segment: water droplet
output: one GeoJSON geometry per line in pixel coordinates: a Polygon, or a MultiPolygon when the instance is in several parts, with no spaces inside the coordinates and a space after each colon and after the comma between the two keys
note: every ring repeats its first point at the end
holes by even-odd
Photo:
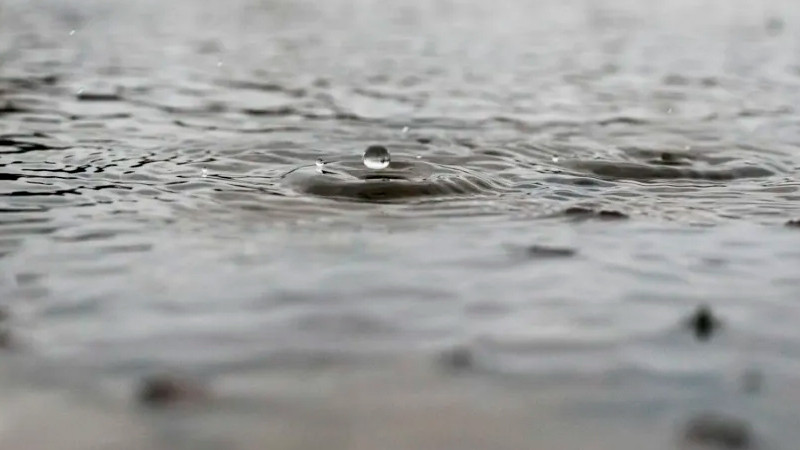
{"type": "Polygon", "coordinates": [[[206,178],[208,175],[208,169],[206,168],[202,168],[201,172],[201,176],[202,178],[206,178]]]}
{"type": "Polygon", "coordinates": [[[667,112],[668,114],[672,114],[673,110],[671,107],[669,108],[668,108],[667,112]]]}
{"type": "Polygon", "coordinates": [[[324,164],[325,164],[323,160],[324,159],[318,158],[315,163],[317,172],[321,173],[323,172],[324,164]]]}
{"type": "Polygon", "coordinates": [[[404,134],[408,133],[409,129],[409,127],[408,126],[404,126],[402,130],[403,135],[404,134]]]}
{"type": "Polygon", "coordinates": [[[85,89],[83,88],[85,87],[81,87],[77,90],[77,94],[79,95],[83,94],[85,89]]]}
{"type": "Polygon", "coordinates": [[[416,158],[416,159],[420,159],[423,157],[421,155],[417,155],[416,158]]]}
{"type": "Polygon", "coordinates": [[[371,169],[383,169],[389,166],[390,162],[390,156],[389,152],[385,147],[378,145],[374,145],[367,148],[363,156],[363,162],[365,166],[371,169]]]}
{"type": "Polygon", "coordinates": [[[223,65],[222,61],[218,61],[216,65],[218,66],[216,67],[221,67],[223,65]]]}
{"type": "Polygon", "coordinates": [[[552,162],[554,163],[558,163],[559,161],[559,157],[557,156],[553,156],[552,158],[552,162]]]}
{"type": "Polygon", "coordinates": [[[76,29],[75,31],[74,29],[70,31],[69,34],[71,36],[72,36],[76,33],[76,29]]]}

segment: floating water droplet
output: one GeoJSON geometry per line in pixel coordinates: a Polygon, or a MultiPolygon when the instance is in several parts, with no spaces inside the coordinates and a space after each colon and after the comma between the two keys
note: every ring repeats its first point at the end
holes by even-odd
{"type": "Polygon", "coordinates": [[[374,145],[367,148],[363,156],[363,162],[365,166],[371,169],[383,169],[389,166],[390,162],[390,156],[389,152],[385,147],[378,145],[374,145]]]}
{"type": "Polygon", "coordinates": [[[558,163],[559,161],[559,157],[557,156],[553,156],[552,158],[552,162],[554,163],[558,163]]]}
{"type": "Polygon", "coordinates": [[[421,155],[417,155],[416,158],[416,159],[420,159],[423,157],[421,155]]]}
{"type": "Polygon", "coordinates": [[[672,114],[673,110],[671,107],[669,108],[668,108],[667,112],[668,114],[672,114]]]}
{"type": "Polygon", "coordinates": [[[78,87],[77,94],[79,95],[83,94],[84,90],[85,90],[84,87],[80,87],[79,89],[78,87]]]}
{"type": "Polygon", "coordinates": [[[224,64],[223,63],[222,61],[218,61],[216,65],[218,66],[216,67],[220,67],[224,64]]]}
{"type": "Polygon", "coordinates": [[[409,127],[408,126],[404,126],[402,130],[403,135],[404,134],[408,133],[409,129],[409,127]]]}
{"type": "Polygon", "coordinates": [[[69,34],[71,36],[72,36],[76,33],[76,29],[75,31],[74,29],[70,31],[69,34]]]}
{"type": "Polygon", "coordinates": [[[325,164],[323,160],[324,159],[318,158],[315,163],[316,168],[317,172],[321,173],[323,172],[324,164],[325,164]]]}
{"type": "Polygon", "coordinates": [[[201,172],[201,176],[202,178],[206,178],[208,175],[208,169],[206,168],[202,168],[201,172]]]}

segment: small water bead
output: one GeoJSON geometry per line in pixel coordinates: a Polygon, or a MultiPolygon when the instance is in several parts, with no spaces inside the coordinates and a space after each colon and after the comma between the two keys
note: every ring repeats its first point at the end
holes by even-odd
{"type": "Polygon", "coordinates": [[[558,163],[559,161],[559,157],[557,156],[553,156],[552,158],[552,162],[554,163],[558,163]]]}
{"type": "Polygon", "coordinates": [[[77,32],[74,29],[70,31],[69,34],[71,36],[72,36],[77,32]]]}
{"type": "Polygon", "coordinates": [[[408,126],[404,126],[402,130],[403,135],[404,134],[408,133],[409,129],[409,127],[408,126]]]}
{"type": "Polygon", "coordinates": [[[322,173],[324,166],[325,163],[324,163],[323,159],[319,158],[318,158],[315,163],[316,168],[317,172],[322,173]]]}
{"type": "Polygon", "coordinates": [[[378,145],[374,145],[367,148],[363,156],[363,163],[368,168],[378,170],[388,167],[390,163],[390,156],[389,152],[385,147],[378,145]]]}
{"type": "Polygon", "coordinates": [[[201,172],[201,176],[202,178],[206,178],[208,175],[208,169],[206,168],[202,168],[201,172]]]}

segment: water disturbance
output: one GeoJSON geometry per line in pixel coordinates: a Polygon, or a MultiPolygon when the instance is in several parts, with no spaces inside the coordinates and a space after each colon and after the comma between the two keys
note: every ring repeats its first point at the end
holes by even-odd
{"type": "Polygon", "coordinates": [[[350,449],[627,449],[746,448],[795,450],[800,439],[800,231],[800,3],[780,0],[674,0],[666,2],[619,0],[291,0],[136,0],[3,0],[0,4],[0,404],[0,446],[3,450],[350,449]]]}

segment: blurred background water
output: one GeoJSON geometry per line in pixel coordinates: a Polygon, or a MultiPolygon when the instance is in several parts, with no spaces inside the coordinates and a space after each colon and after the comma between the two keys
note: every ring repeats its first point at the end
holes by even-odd
{"type": "Polygon", "coordinates": [[[762,448],[793,448],[800,437],[800,327],[800,232],[783,224],[800,217],[800,59],[800,6],[791,1],[459,0],[264,0],[196,1],[4,0],[0,5],[0,299],[8,348],[0,358],[0,442],[7,449],[176,448],[424,448],[677,448],[681,424],[703,410],[728,414],[752,424],[762,448]],[[153,413],[132,405],[131,390],[144,375],[178,370],[211,385],[215,400],[191,411],[153,413]],[[386,146],[394,168],[408,168],[414,179],[383,181],[315,173],[315,161],[353,171],[368,145],[386,146]],[[697,342],[682,321],[704,303],[724,322],[721,332],[706,343],[697,342]],[[466,374],[442,373],[442,355],[456,349],[467,352],[466,374]],[[749,393],[741,386],[748,373],[759,373],[764,386],[749,393]]]}

